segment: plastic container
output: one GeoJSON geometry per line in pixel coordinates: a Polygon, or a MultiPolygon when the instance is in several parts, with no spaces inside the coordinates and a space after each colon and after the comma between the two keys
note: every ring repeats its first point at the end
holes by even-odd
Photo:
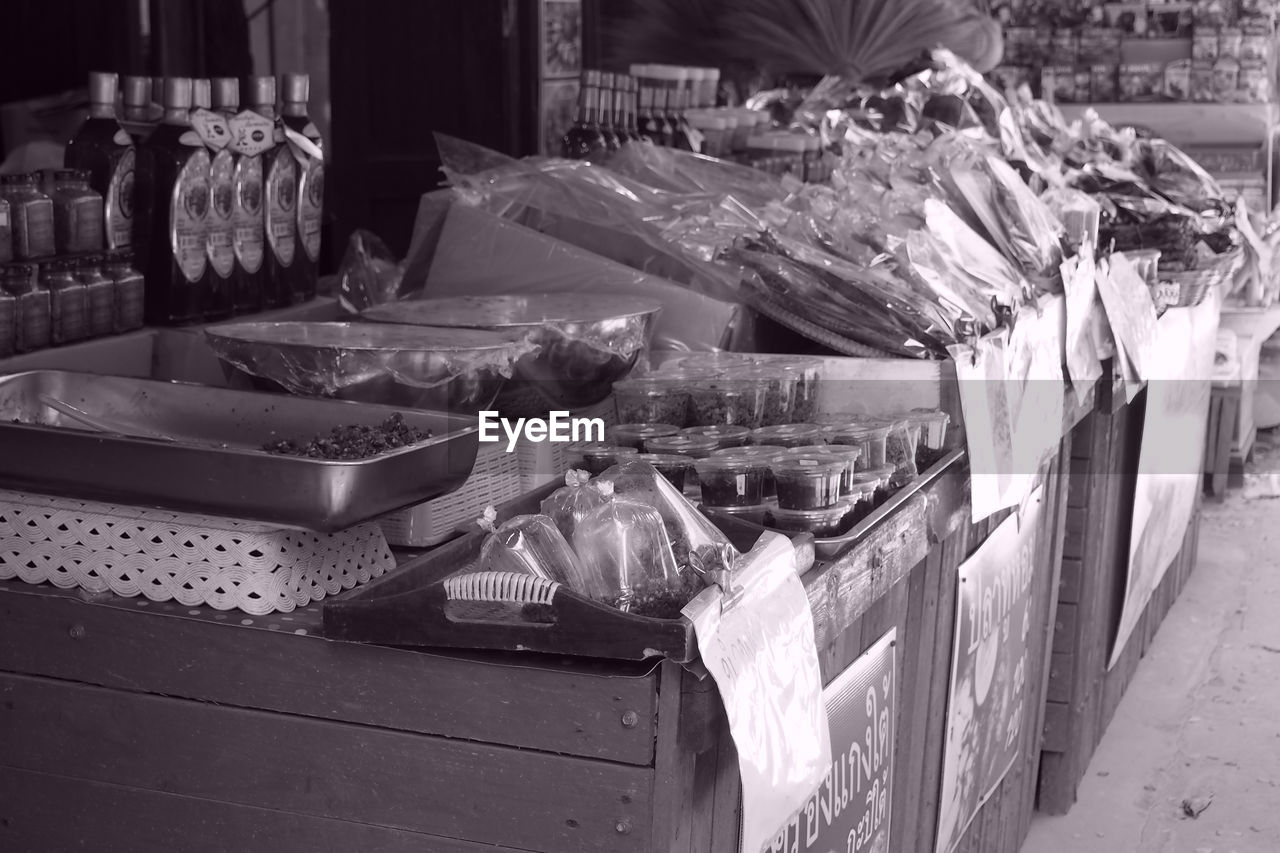
{"type": "Polygon", "coordinates": [[[629,459],[639,453],[635,447],[630,447],[602,444],[594,444],[583,447],[580,451],[584,468],[593,476],[599,475],[625,458],[629,459]]]}
{"type": "Polygon", "coordinates": [[[823,360],[800,357],[782,357],[769,360],[762,365],[768,369],[779,370],[794,378],[793,405],[792,411],[793,419],[797,422],[812,422],[817,415],[819,394],[823,368],[823,360]]]}
{"type": "Polygon", "coordinates": [[[706,506],[714,508],[760,506],[765,500],[764,482],[771,469],[766,461],[750,454],[739,453],[720,455],[698,460],[695,465],[701,487],[702,503],[706,506]]]}
{"type": "Polygon", "coordinates": [[[778,504],[781,508],[791,510],[812,510],[828,508],[838,503],[841,496],[841,483],[845,468],[845,462],[824,454],[786,455],[775,461],[772,466],[776,487],[778,504]]]}
{"type": "Polygon", "coordinates": [[[712,458],[727,455],[745,455],[758,461],[767,468],[763,486],[763,493],[766,498],[772,498],[776,496],[776,485],[771,466],[778,460],[788,454],[789,449],[775,445],[747,445],[739,448],[729,448],[717,451],[712,454],[712,458]]]}
{"type": "Polygon", "coordinates": [[[588,472],[580,470],[570,470],[565,474],[563,487],[557,490],[541,502],[539,509],[541,514],[551,519],[567,541],[571,541],[577,523],[590,512],[612,499],[612,484],[591,483],[588,472]]]}
{"type": "Polygon", "coordinates": [[[707,457],[719,448],[718,441],[715,437],[707,436],[690,436],[681,434],[672,436],[657,437],[646,441],[646,451],[657,454],[677,455],[699,459],[707,457]]]}
{"type": "Polygon", "coordinates": [[[899,489],[892,483],[897,470],[895,466],[881,466],[861,472],[875,477],[878,482],[874,493],[874,504],[877,508],[884,502],[899,489]]]}
{"type": "Polygon", "coordinates": [[[862,450],[862,456],[859,462],[859,470],[868,470],[886,465],[887,440],[891,428],[862,424],[850,424],[830,428],[827,433],[829,444],[859,446],[862,450]]]}
{"type": "Polygon", "coordinates": [[[764,425],[763,420],[766,408],[767,388],[758,381],[734,378],[701,380],[688,383],[691,425],[724,425],[743,426],[754,429],[764,425]]]}
{"type": "Polygon", "coordinates": [[[623,379],[612,384],[618,421],[622,423],[652,423],[671,424],[678,427],[686,426],[689,421],[690,397],[685,383],[675,377],[653,377],[623,379]]]}
{"type": "Polygon", "coordinates": [[[692,457],[676,454],[660,454],[642,453],[630,459],[634,461],[644,462],[652,466],[674,487],[682,493],[685,489],[687,476],[692,467],[693,461],[692,457]]]}
{"type": "Polygon", "coordinates": [[[919,447],[935,451],[944,450],[946,445],[946,435],[950,420],[950,414],[940,410],[916,409],[898,416],[912,424],[920,426],[919,447]]]}
{"type": "Polygon", "coordinates": [[[756,366],[757,362],[753,356],[747,354],[723,351],[691,353],[673,358],[663,364],[659,375],[671,371],[689,370],[702,371],[713,371],[710,376],[723,369],[737,369],[756,366]]]}
{"type": "Polygon", "coordinates": [[[850,503],[850,520],[855,524],[863,520],[873,512],[876,506],[876,489],[880,482],[880,478],[874,475],[856,474],[849,490],[842,499],[850,503]]]}
{"type": "Polygon", "coordinates": [[[835,505],[819,509],[805,510],[786,509],[780,506],[770,508],[767,514],[766,525],[775,529],[786,532],[808,532],[819,538],[827,538],[840,535],[851,526],[850,512],[851,508],[847,502],[840,502],[835,505]]]}
{"type": "Polygon", "coordinates": [[[597,597],[607,595],[607,590],[597,577],[586,569],[553,521],[545,515],[525,515],[514,517],[493,529],[482,545],[479,563],[481,571],[510,572],[538,577],[565,584],[580,594],[597,597]]]}
{"type": "Polygon", "coordinates": [[[693,437],[711,437],[716,439],[718,443],[718,449],[726,449],[739,448],[747,444],[750,439],[752,431],[745,427],[726,425],[713,425],[707,426],[688,427],[681,431],[682,435],[693,437]]]}
{"type": "Polygon", "coordinates": [[[732,135],[728,122],[724,117],[713,112],[691,111],[686,116],[691,126],[701,132],[703,136],[703,143],[702,154],[718,158],[723,158],[731,151],[732,135]]]}
{"type": "Polygon", "coordinates": [[[751,439],[753,444],[772,445],[792,448],[816,445],[822,441],[823,432],[821,427],[815,424],[797,423],[761,427],[751,432],[751,439]]]}
{"type": "Polygon", "coordinates": [[[861,447],[850,445],[814,445],[794,448],[789,453],[795,455],[824,455],[842,461],[845,467],[841,480],[841,492],[843,496],[848,496],[853,489],[854,479],[857,474],[857,465],[862,453],[861,447]]]}
{"type": "Polygon", "coordinates": [[[658,423],[625,423],[612,427],[610,433],[612,439],[617,446],[633,447],[641,452],[645,452],[646,448],[645,444],[648,439],[678,435],[681,431],[680,427],[674,425],[658,423]]]}
{"type": "Polygon", "coordinates": [[[796,374],[768,366],[760,366],[735,373],[734,379],[759,383],[765,389],[764,409],[761,416],[761,426],[770,426],[797,423],[794,413],[796,388],[799,378],[796,374]]]}
{"type": "Polygon", "coordinates": [[[726,514],[764,527],[770,512],[777,508],[773,502],[767,502],[756,506],[732,507],[719,507],[711,508],[714,512],[726,514]]]}

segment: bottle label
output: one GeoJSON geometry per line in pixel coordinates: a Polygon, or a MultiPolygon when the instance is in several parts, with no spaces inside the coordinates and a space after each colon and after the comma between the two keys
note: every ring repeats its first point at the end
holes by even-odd
{"type": "Polygon", "coordinates": [[[209,186],[209,155],[202,147],[191,155],[181,170],[173,186],[170,213],[170,227],[171,247],[174,259],[186,280],[193,283],[201,279],[207,267],[207,225],[210,195],[209,186]]]}
{"type": "Polygon", "coordinates": [[[257,156],[246,156],[240,158],[235,168],[234,189],[234,251],[242,269],[254,274],[261,268],[264,254],[263,173],[261,158],[257,156]]]}
{"type": "Polygon", "coordinates": [[[300,164],[304,164],[311,160],[324,161],[323,152],[318,139],[313,139],[286,127],[283,130],[284,139],[290,148],[295,158],[300,164]]]}
{"type": "Polygon", "coordinates": [[[12,237],[14,255],[21,259],[37,258],[51,255],[55,253],[54,222],[54,213],[52,201],[47,198],[30,201],[20,201],[13,208],[14,222],[12,237]]]}
{"type": "Polygon", "coordinates": [[[209,206],[207,248],[209,261],[217,275],[222,278],[230,277],[234,269],[235,260],[234,239],[234,197],[235,161],[230,151],[222,150],[212,159],[210,169],[210,202],[209,206]]]}
{"type": "Polygon", "coordinates": [[[302,168],[298,194],[298,235],[307,256],[312,262],[317,262],[320,253],[324,184],[324,166],[321,161],[313,160],[302,168]]]}
{"type": "Polygon", "coordinates": [[[273,147],[275,126],[273,121],[251,110],[244,110],[229,120],[229,131],[232,138],[230,146],[233,151],[245,156],[261,155],[273,147]]]}
{"type": "Polygon", "coordinates": [[[179,144],[190,147],[200,148],[204,148],[205,144],[199,135],[193,130],[189,130],[182,133],[179,138],[179,144]]]}
{"type": "Polygon", "coordinates": [[[44,347],[50,343],[52,323],[50,294],[46,289],[25,294],[19,298],[18,318],[19,322],[19,349],[29,351],[44,347]]]}
{"type": "Polygon", "coordinates": [[[59,237],[63,242],[63,250],[69,253],[100,251],[102,247],[104,213],[103,206],[97,197],[77,199],[71,202],[64,207],[65,225],[65,233],[59,237]]]}
{"type": "Polygon", "coordinates": [[[215,152],[220,151],[228,146],[232,140],[228,122],[222,115],[201,108],[192,112],[190,118],[192,127],[206,146],[215,152]]]}
{"type": "Polygon", "coordinates": [[[125,150],[116,162],[108,185],[104,208],[105,235],[108,248],[115,249],[130,247],[132,240],[133,197],[136,159],[135,151],[131,148],[125,150]]]}
{"type": "Polygon", "coordinates": [[[276,150],[266,182],[265,228],[267,239],[278,262],[286,268],[292,264],[296,253],[297,231],[296,216],[297,212],[298,171],[296,162],[287,147],[276,150]]]}

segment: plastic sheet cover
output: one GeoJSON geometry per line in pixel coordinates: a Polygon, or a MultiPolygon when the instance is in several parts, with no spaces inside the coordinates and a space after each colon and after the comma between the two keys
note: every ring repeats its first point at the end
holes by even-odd
{"type": "Polygon", "coordinates": [[[591,484],[589,472],[571,469],[565,475],[565,486],[557,490],[540,503],[540,512],[553,520],[557,527],[568,541],[572,541],[574,531],[579,521],[589,513],[610,500],[612,496],[612,485],[608,483],[591,484]]]}
{"type": "Polygon", "coordinates": [[[824,704],[812,613],[803,586],[797,574],[794,547],[787,538],[767,531],[751,551],[735,561],[726,589],[714,589],[700,595],[683,610],[693,624],[702,661],[718,686],[737,751],[743,790],[742,850],[751,853],[766,850],[778,833],[824,779],[831,766],[830,730],[824,704]]]}
{"type": "Polygon", "coordinates": [[[623,611],[658,618],[677,618],[679,609],[703,588],[697,575],[690,570],[683,577],[676,565],[671,542],[662,516],[657,509],[637,500],[618,497],[603,503],[585,515],[575,528],[572,541],[575,550],[587,569],[601,579],[607,591],[608,601],[623,611]]]}
{"type": "Polygon", "coordinates": [[[208,344],[220,358],[251,375],[277,383],[292,393],[309,396],[339,396],[346,389],[385,379],[407,388],[432,389],[455,383],[468,386],[480,385],[493,376],[510,377],[519,358],[537,352],[537,345],[523,339],[512,339],[497,333],[466,329],[442,329],[372,323],[284,322],[243,322],[210,327],[205,331],[208,344]]]}
{"type": "Polygon", "coordinates": [[[526,515],[516,516],[495,527],[493,522],[497,514],[489,507],[479,525],[490,532],[481,546],[480,571],[509,572],[533,576],[564,584],[579,594],[602,601],[608,591],[596,575],[586,569],[553,521],[545,515],[526,515]]]}
{"type": "Polygon", "coordinates": [[[706,350],[723,346],[741,312],[737,304],[716,299],[656,275],[651,275],[488,212],[455,202],[450,193],[425,194],[421,202],[398,296],[402,298],[547,293],[613,294],[648,298],[662,304],[652,342],[655,349],[706,350]]]}

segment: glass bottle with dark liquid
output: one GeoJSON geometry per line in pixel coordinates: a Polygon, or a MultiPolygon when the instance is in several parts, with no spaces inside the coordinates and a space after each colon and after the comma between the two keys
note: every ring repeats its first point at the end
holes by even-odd
{"type": "Polygon", "coordinates": [[[210,196],[206,233],[206,250],[209,263],[205,281],[207,288],[204,301],[204,320],[223,320],[232,315],[235,272],[233,204],[234,156],[228,148],[230,141],[229,125],[222,114],[211,111],[212,101],[210,80],[197,78],[193,83],[193,109],[191,115],[193,128],[206,146],[210,156],[209,183],[210,196]]]}
{"type": "Polygon", "coordinates": [[[600,159],[607,153],[608,143],[599,126],[599,102],[598,73],[588,71],[583,74],[579,95],[578,112],[575,122],[562,139],[562,156],[568,159],[600,159]]]}
{"type": "Polygon", "coordinates": [[[151,99],[152,83],[150,77],[140,76],[124,76],[121,82],[122,112],[119,122],[129,135],[135,146],[140,145],[154,129],[155,125],[151,109],[151,99]]]}
{"type": "Polygon", "coordinates": [[[191,127],[192,85],[189,78],[167,78],[164,83],[164,114],[161,122],[146,142],[138,176],[138,190],[150,201],[151,213],[146,231],[146,245],[143,271],[146,281],[146,316],[148,324],[169,325],[197,322],[203,318],[208,290],[207,222],[209,203],[209,154],[200,138],[191,127]]]}
{"type": "Polygon", "coordinates": [[[308,74],[286,73],[283,77],[281,120],[288,134],[293,136],[291,147],[298,163],[299,180],[297,191],[297,230],[300,247],[296,261],[300,271],[296,279],[302,286],[302,290],[294,294],[294,301],[308,301],[316,296],[323,216],[324,175],[323,142],[318,130],[308,116],[309,78],[308,74]],[[307,150],[298,139],[299,135],[315,148],[307,150]]]}
{"type": "Polygon", "coordinates": [[[107,249],[128,248],[132,243],[134,185],[136,164],[133,140],[118,122],[115,107],[118,79],[116,74],[93,72],[89,77],[90,111],[88,118],[67,146],[64,160],[66,168],[88,171],[90,188],[102,195],[104,202],[104,233],[107,249]]]}
{"type": "MultiPolygon", "coordinates": [[[[266,239],[265,262],[266,275],[262,303],[265,308],[292,305],[293,295],[304,289],[297,279],[302,270],[297,262],[297,202],[298,166],[289,148],[284,143],[283,130],[276,125],[273,136],[274,146],[263,154],[264,226],[266,239]]],[[[255,77],[249,79],[246,99],[250,108],[260,116],[275,122],[276,81],[274,77],[255,77]]]]}
{"type": "Polygon", "coordinates": [[[265,276],[264,261],[265,242],[263,212],[263,168],[261,155],[256,153],[264,144],[269,146],[273,129],[271,123],[251,111],[240,112],[239,81],[235,78],[218,78],[212,81],[212,105],[228,122],[232,138],[229,148],[233,153],[232,196],[233,247],[235,262],[233,281],[233,311],[237,314],[253,313],[260,309],[265,276]],[[260,138],[255,142],[255,123],[260,138]]]}

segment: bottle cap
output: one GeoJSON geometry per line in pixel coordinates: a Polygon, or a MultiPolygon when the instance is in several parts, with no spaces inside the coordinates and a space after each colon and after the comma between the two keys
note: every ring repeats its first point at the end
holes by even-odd
{"type": "Polygon", "coordinates": [[[96,105],[111,105],[115,103],[118,85],[118,78],[115,73],[99,72],[90,72],[89,77],[89,101],[96,105]]]}
{"type": "Polygon", "coordinates": [[[200,78],[192,79],[192,103],[193,107],[207,109],[211,108],[211,85],[208,79],[200,78]]]}
{"type": "Polygon", "coordinates": [[[163,86],[163,104],[166,109],[175,110],[182,109],[189,110],[192,105],[192,81],[188,78],[165,78],[163,86]]]}
{"type": "Polygon", "coordinates": [[[54,171],[53,178],[55,182],[74,181],[82,181],[87,182],[90,176],[88,171],[75,169],[63,168],[54,171]]]}
{"type": "Polygon", "coordinates": [[[164,86],[165,78],[156,76],[151,78],[151,99],[153,103],[159,104],[163,104],[164,86]]]}
{"type": "Polygon", "coordinates": [[[33,186],[37,185],[38,179],[34,173],[22,173],[16,174],[0,175],[0,185],[15,186],[24,186],[28,185],[33,186]]]}
{"type": "Polygon", "coordinates": [[[298,104],[306,104],[309,97],[309,75],[302,73],[287,73],[282,75],[281,84],[281,99],[283,103],[298,104]]]}
{"type": "Polygon", "coordinates": [[[601,72],[600,77],[600,86],[605,89],[613,89],[616,85],[616,78],[614,74],[610,72],[601,72]]]}
{"type": "Polygon", "coordinates": [[[152,87],[151,78],[143,76],[124,76],[122,83],[122,98],[124,105],[131,107],[145,107],[149,104],[152,87]]]}
{"type": "Polygon", "coordinates": [[[233,77],[222,77],[211,80],[211,98],[213,107],[219,109],[237,110],[240,102],[239,81],[233,77]]]}
{"type": "Polygon", "coordinates": [[[599,87],[601,84],[601,73],[597,70],[590,69],[584,71],[582,75],[582,84],[588,86],[599,87]]]}
{"type": "Polygon", "coordinates": [[[247,77],[244,93],[244,100],[248,105],[256,107],[269,106],[274,108],[276,101],[276,80],[273,76],[247,77]]]}

